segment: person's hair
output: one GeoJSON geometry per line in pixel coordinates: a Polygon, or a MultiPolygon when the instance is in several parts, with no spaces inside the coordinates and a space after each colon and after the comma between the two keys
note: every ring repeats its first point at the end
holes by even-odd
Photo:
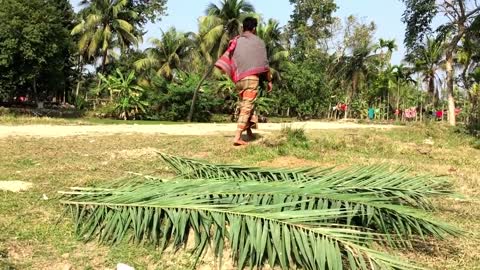
{"type": "Polygon", "coordinates": [[[258,23],[257,19],[252,17],[248,17],[244,19],[243,24],[243,31],[252,31],[257,27],[258,23]]]}

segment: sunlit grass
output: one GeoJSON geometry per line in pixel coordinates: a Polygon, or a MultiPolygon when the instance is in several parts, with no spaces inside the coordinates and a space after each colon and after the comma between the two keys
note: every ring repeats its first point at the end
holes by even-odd
{"type": "MultiPolygon", "coordinates": [[[[268,143],[283,134],[266,135],[247,148],[236,148],[231,145],[231,138],[222,136],[194,137],[157,136],[151,135],[83,136],[58,139],[6,138],[0,139],[0,180],[15,180],[31,182],[35,185],[30,191],[16,194],[0,191],[0,266],[11,265],[19,269],[49,269],[53,266],[69,263],[79,269],[97,269],[114,268],[117,263],[123,262],[141,269],[188,269],[192,262],[189,255],[181,252],[175,255],[170,252],[161,259],[154,248],[123,243],[113,248],[80,242],[75,237],[70,219],[62,216],[63,210],[58,203],[56,192],[70,187],[106,182],[126,175],[130,172],[160,176],[170,175],[171,171],[161,162],[155,151],[204,160],[216,163],[233,163],[255,166],[286,167],[332,166],[343,167],[384,163],[396,166],[407,166],[415,173],[428,173],[447,176],[453,181],[456,191],[465,194],[465,199],[437,201],[438,218],[450,222],[462,229],[472,233],[461,239],[448,239],[414,251],[389,251],[398,255],[421,262],[424,266],[436,269],[476,269],[480,263],[480,234],[480,191],[479,150],[474,148],[476,139],[445,126],[427,126],[415,125],[404,128],[386,131],[370,130],[295,131],[293,138],[305,136],[308,147],[292,143],[292,139],[281,140],[279,144],[268,143]],[[423,143],[427,139],[433,141],[433,146],[423,143]]],[[[215,265],[206,257],[204,264],[210,269],[215,265]]]]}

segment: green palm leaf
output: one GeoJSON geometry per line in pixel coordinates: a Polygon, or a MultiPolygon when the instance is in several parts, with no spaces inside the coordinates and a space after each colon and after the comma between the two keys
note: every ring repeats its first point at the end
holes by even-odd
{"type": "MultiPolygon", "coordinates": [[[[167,155],[163,153],[159,153],[164,161],[173,168],[178,175],[182,177],[206,179],[217,178],[232,178],[238,181],[249,181],[254,180],[263,182],[282,181],[308,181],[309,179],[306,174],[313,171],[313,168],[289,169],[282,169],[270,170],[233,165],[215,165],[202,162],[196,160],[167,155]]],[[[328,170],[317,171],[315,175],[321,175],[321,173],[328,170]]]]}
{"type": "Polygon", "coordinates": [[[84,19],[78,25],[74,27],[71,33],[73,35],[81,35],[78,45],[80,50],[85,58],[89,60],[100,57],[102,58],[102,68],[103,72],[108,60],[108,56],[113,54],[114,49],[120,47],[123,53],[126,48],[132,45],[137,45],[141,39],[135,30],[135,20],[139,15],[132,10],[128,0],[109,1],[107,0],[82,1],[84,7],[80,13],[84,19]]]}
{"type": "Polygon", "coordinates": [[[443,195],[451,193],[445,181],[425,176],[413,176],[406,169],[389,170],[384,166],[363,167],[342,170],[324,169],[266,169],[227,165],[214,165],[193,160],[160,154],[165,161],[175,170],[179,177],[164,181],[152,178],[132,178],[93,188],[73,188],[67,192],[61,192],[64,198],[62,202],[73,215],[76,233],[85,240],[99,239],[102,243],[113,244],[129,239],[135,242],[153,243],[163,251],[169,244],[179,248],[189,242],[189,232],[193,232],[195,239],[194,253],[197,261],[211,245],[216,256],[221,259],[228,244],[239,269],[249,266],[278,265],[285,269],[297,267],[309,269],[417,269],[415,267],[372,249],[372,243],[388,244],[394,247],[411,247],[413,242],[424,241],[427,237],[442,238],[448,235],[458,236],[462,232],[447,224],[433,220],[426,210],[431,209],[430,197],[443,195]]]}
{"type": "MultiPolygon", "coordinates": [[[[299,203],[307,204],[312,203],[312,199],[304,198],[290,202],[281,200],[253,200],[249,197],[227,196],[206,192],[212,187],[219,191],[238,188],[237,183],[225,182],[221,185],[207,181],[196,183],[185,181],[173,181],[167,183],[151,182],[108,190],[77,191],[64,193],[67,198],[63,202],[73,214],[77,234],[88,240],[98,238],[105,243],[118,243],[129,237],[136,242],[148,242],[158,244],[162,250],[169,244],[174,244],[177,248],[188,242],[188,233],[191,229],[196,235],[195,255],[199,256],[203,254],[208,244],[214,246],[216,256],[222,257],[227,238],[238,267],[262,265],[266,262],[279,265],[284,269],[294,266],[299,266],[305,269],[344,269],[370,269],[374,267],[380,269],[416,269],[414,267],[369,248],[370,243],[377,237],[374,233],[362,231],[357,227],[331,223],[333,221],[348,218],[351,212],[341,208],[319,209],[296,209],[299,203]]],[[[270,185],[252,181],[246,189],[251,191],[262,186],[264,190],[270,185]]],[[[270,190],[277,189],[270,186],[270,190]]]]}
{"type": "Polygon", "coordinates": [[[432,177],[423,175],[413,176],[404,168],[392,170],[383,165],[371,166],[356,168],[348,168],[343,170],[335,171],[330,168],[322,169],[309,168],[293,169],[267,169],[247,167],[232,165],[215,165],[189,159],[172,156],[160,153],[163,160],[172,167],[179,176],[191,178],[227,178],[237,181],[259,181],[263,182],[280,181],[293,181],[298,182],[315,181],[323,186],[345,193],[360,192],[374,192],[379,196],[390,197],[395,200],[405,204],[428,209],[432,207],[427,197],[451,194],[450,185],[445,179],[432,177]]]}

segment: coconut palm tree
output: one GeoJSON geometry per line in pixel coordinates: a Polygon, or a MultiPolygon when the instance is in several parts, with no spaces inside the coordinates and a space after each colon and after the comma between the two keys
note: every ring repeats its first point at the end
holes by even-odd
{"type": "Polygon", "coordinates": [[[113,49],[119,47],[123,52],[132,45],[137,45],[141,37],[135,36],[134,21],[138,15],[136,12],[128,8],[129,0],[84,0],[80,3],[85,6],[81,13],[84,17],[80,23],[74,27],[71,33],[73,35],[81,35],[77,45],[81,55],[84,55],[85,60],[95,59],[98,57],[102,57],[101,68],[104,73],[109,56],[113,54],[113,49]]]}
{"type": "Polygon", "coordinates": [[[176,28],[171,28],[166,32],[164,32],[161,39],[151,39],[150,42],[155,46],[145,50],[146,57],[135,62],[135,68],[141,70],[154,69],[158,75],[162,76],[169,81],[173,80],[174,70],[184,67],[189,58],[189,57],[192,52],[194,43],[191,33],[187,33],[177,32],[176,28]]]}
{"type": "Polygon", "coordinates": [[[441,41],[430,38],[428,38],[425,43],[416,48],[413,52],[406,57],[406,61],[413,64],[416,71],[422,74],[423,78],[427,85],[428,92],[431,98],[431,102],[434,104],[438,103],[439,94],[438,90],[436,86],[439,79],[437,73],[442,67],[444,63],[444,59],[445,51],[443,42],[441,41]]]}
{"type": "Polygon", "coordinates": [[[188,121],[191,121],[193,115],[198,92],[206,78],[208,77],[214,68],[213,62],[224,52],[229,41],[230,40],[241,33],[243,19],[248,16],[254,14],[255,10],[252,4],[247,1],[241,0],[222,0],[219,6],[212,3],[209,4],[206,10],[206,16],[200,18],[199,44],[201,44],[200,48],[206,59],[209,65],[203,77],[195,90],[191,105],[191,109],[188,117],[188,121]]]}
{"type": "MultiPolygon", "coordinates": [[[[347,104],[351,102],[356,94],[357,95],[361,86],[367,79],[369,75],[372,68],[378,66],[379,59],[379,55],[374,53],[375,47],[367,44],[352,49],[352,55],[343,57],[342,61],[343,61],[345,66],[344,71],[345,77],[350,84],[349,89],[347,96],[348,99],[347,104]]],[[[345,118],[348,118],[348,113],[345,113],[345,118]]]]}
{"type": "Polygon", "coordinates": [[[245,17],[254,15],[255,10],[252,4],[247,1],[241,0],[222,0],[219,6],[211,2],[205,11],[206,15],[200,18],[200,37],[204,47],[211,55],[215,59],[219,57],[224,51],[229,41],[233,38],[241,33],[242,29],[242,22],[245,17]]]}
{"type": "MultiPolygon", "coordinates": [[[[397,92],[396,109],[399,110],[400,108],[400,102],[401,96],[400,91],[402,84],[406,83],[410,83],[414,82],[414,81],[411,76],[414,71],[413,69],[407,67],[402,64],[398,65],[392,66],[390,70],[392,79],[394,79],[397,86],[397,92]]],[[[396,120],[398,120],[399,114],[396,115],[396,120]]]]}
{"type": "Polygon", "coordinates": [[[271,19],[265,24],[260,24],[257,30],[257,34],[265,43],[269,60],[270,68],[272,75],[275,80],[280,80],[280,73],[285,67],[289,62],[289,52],[285,48],[282,43],[282,32],[278,21],[271,19]]]}
{"type": "Polygon", "coordinates": [[[390,62],[394,50],[398,48],[396,44],[395,40],[389,40],[381,38],[380,38],[379,42],[377,45],[376,51],[378,50],[382,50],[380,54],[380,57],[382,61],[382,69],[385,65],[385,64],[390,62]],[[383,51],[383,49],[386,49],[386,52],[383,51]]]}

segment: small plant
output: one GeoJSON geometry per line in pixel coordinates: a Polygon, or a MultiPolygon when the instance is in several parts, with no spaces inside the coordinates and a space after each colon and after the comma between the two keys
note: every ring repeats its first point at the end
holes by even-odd
{"type": "Polygon", "coordinates": [[[115,75],[111,75],[107,77],[101,74],[99,74],[101,81],[99,88],[100,91],[105,90],[109,92],[111,101],[115,104],[113,109],[115,114],[120,118],[126,120],[131,119],[135,119],[143,113],[145,113],[148,103],[142,99],[145,90],[140,86],[136,84],[136,80],[134,72],[132,71],[126,76],[117,68],[115,75]]]}
{"type": "Polygon", "coordinates": [[[303,128],[294,128],[290,126],[286,126],[282,128],[281,133],[282,135],[286,137],[287,143],[293,145],[291,146],[299,147],[307,149],[309,148],[309,141],[307,137],[303,128]]]}
{"type": "Polygon", "coordinates": [[[480,150],[480,139],[475,140],[472,144],[472,147],[478,150],[480,150]]]}

